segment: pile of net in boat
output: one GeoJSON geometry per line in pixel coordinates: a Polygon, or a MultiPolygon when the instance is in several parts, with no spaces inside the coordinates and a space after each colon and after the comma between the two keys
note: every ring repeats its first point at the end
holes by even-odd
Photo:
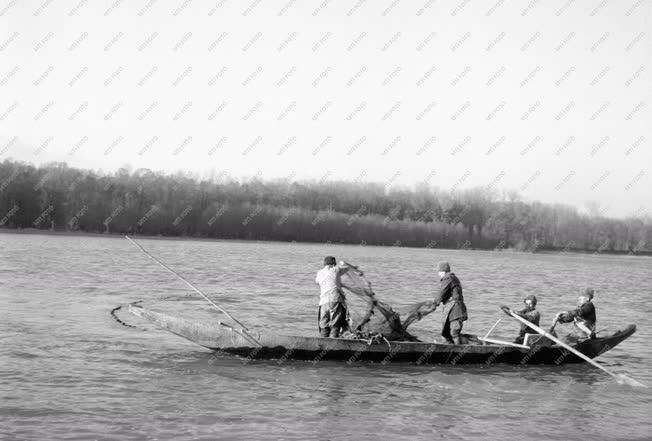
{"type": "Polygon", "coordinates": [[[369,339],[380,337],[392,341],[417,341],[418,339],[407,331],[408,326],[434,310],[432,302],[422,302],[412,306],[405,315],[406,318],[402,321],[400,315],[387,303],[377,298],[370,284],[359,269],[349,264],[349,270],[341,276],[341,285],[345,289],[347,309],[349,317],[349,332],[346,337],[369,339]]]}

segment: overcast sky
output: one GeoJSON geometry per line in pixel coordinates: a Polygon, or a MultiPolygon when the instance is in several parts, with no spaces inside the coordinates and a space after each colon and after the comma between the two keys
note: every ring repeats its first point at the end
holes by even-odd
{"type": "Polygon", "coordinates": [[[638,0],[464,1],[337,1],[321,0],[201,1],[197,0],[21,1],[2,0],[0,11],[0,159],[11,158],[37,163],[62,160],[72,166],[112,171],[124,165],[169,171],[225,172],[234,177],[379,181],[388,185],[411,185],[425,181],[444,189],[488,186],[495,190],[516,189],[527,199],[584,206],[588,200],[598,202],[604,215],[620,217],[652,212],[650,106],[651,2],[638,0]]]}

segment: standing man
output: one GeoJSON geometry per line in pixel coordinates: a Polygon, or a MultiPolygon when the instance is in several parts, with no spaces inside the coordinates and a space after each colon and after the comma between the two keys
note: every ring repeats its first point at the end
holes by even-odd
{"type": "Polygon", "coordinates": [[[335,257],[331,256],[327,256],[324,260],[324,267],[317,272],[315,282],[320,285],[319,318],[319,331],[321,337],[329,337],[338,338],[340,333],[347,328],[345,298],[341,286],[340,276],[350,269],[342,265],[338,267],[335,257]]]}
{"type": "Polygon", "coordinates": [[[433,303],[435,307],[443,303],[444,307],[443,313],[445,317],[441,335],[445,338],[448,343],[455,344],[462,344],[460,337],[464,320],[468,319],[466,306],[464,302],[461,283],[455,274],[451,272],[450,266],[448,262],[440,262],[438,265],[438,273],[440,280],[440,287],[439,291],[435,296],[433,303]]]}
{"type": "Polygon", "coordinates": [[[558,323],[567,323],[574,322],[575,326],[589,338],[595,338],[596,320],[596,312],[594,304],[592,302],[594,295],[594,288],[586,288],[580,295],[578,299],[578,307],[573,310],[557,313],[553,322],[553,328],[558,323]]]}

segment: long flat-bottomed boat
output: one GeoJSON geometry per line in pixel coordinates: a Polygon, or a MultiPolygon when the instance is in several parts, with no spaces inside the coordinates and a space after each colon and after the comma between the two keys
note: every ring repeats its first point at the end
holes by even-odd
{"type": "MultiPolygon", "coordinates": [[[[278,335],[274,333],[247,331],[221,323],[199,323],[148,309],[131,303],[128,308],[129,312],[147,320],[162,329],[182,337],[212,351],[254,359],[274,359],[315,361],[324,360],[334,360],[352,363],[358,361],[383,362],[409,362],[419,364],[491,364],[495,363],[518,364],[541,364],[556,365],[584,362],[581,358],[557,344],[541,339],[529,345],[515,345],[508,342],[496,343],[481,341],[474,344],[444,344],[434,343],[352,339],[278,335]]],[[[610,335],[589,339],[575,344],[571,347],[592,359],[613,348],[632,335],[637,329],[633,324],[610,335]]]]}

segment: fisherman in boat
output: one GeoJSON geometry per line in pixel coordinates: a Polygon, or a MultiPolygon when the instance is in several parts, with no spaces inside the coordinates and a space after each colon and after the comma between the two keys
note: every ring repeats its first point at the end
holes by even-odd
{"type": "Polygon", "coordinates": [[[331,256],[327,256],[324,260],[324,267],[317,272],[315,281],[320,287],[320,293],[319,310],[318,314],[319,320],[318,324],[321,337],[331,337],[336,338],[348,327],[344,293],[341,286],[341,275],[347,272],[350,268],[342,262],[338,267],[335,257],[331,256]]]}
{"type": "Polygon", "coordinates": [[[455,274],[451,272],[450,266],[448,262],[440,262],[437,269],[440,280],[440,288],[433,301],[434,308],[440,305],[444,305],[444,321],[441,334],[449,344],[463,344],[461,333],[464,321],[468,319],[466,306],[464,302],[461,282],[455,274]]]}
{"type": "MultiPolygon", "coordinates": [[[[537,300],[536,295],[527,295],[523,301],[525,307],[519,311],[511,311],[508,307],[504,306],[501,307],[502,309],[513,313],[523,318],[533,324],[539,327],[540,317],[540,313],[536,310],[537,300]]],[[[523,344],[526,334],[537,334],[539,333],[522,322],[521,325],[518,337],[514,341],[514,343],[523,344]]]]}
{"type": "Polygon", "coordinates": [[[578,299],[578,307],[573,310],[562,312],[560,312],[556,315],[552,325],[553,329],[557,323],[569,323],[573,322],[578,329],[588,338],[595,338],[596,320],[596,313],[594,304],[592,302],[594,295],[594,288],[586,288],[580,295],[578,299]]]}

